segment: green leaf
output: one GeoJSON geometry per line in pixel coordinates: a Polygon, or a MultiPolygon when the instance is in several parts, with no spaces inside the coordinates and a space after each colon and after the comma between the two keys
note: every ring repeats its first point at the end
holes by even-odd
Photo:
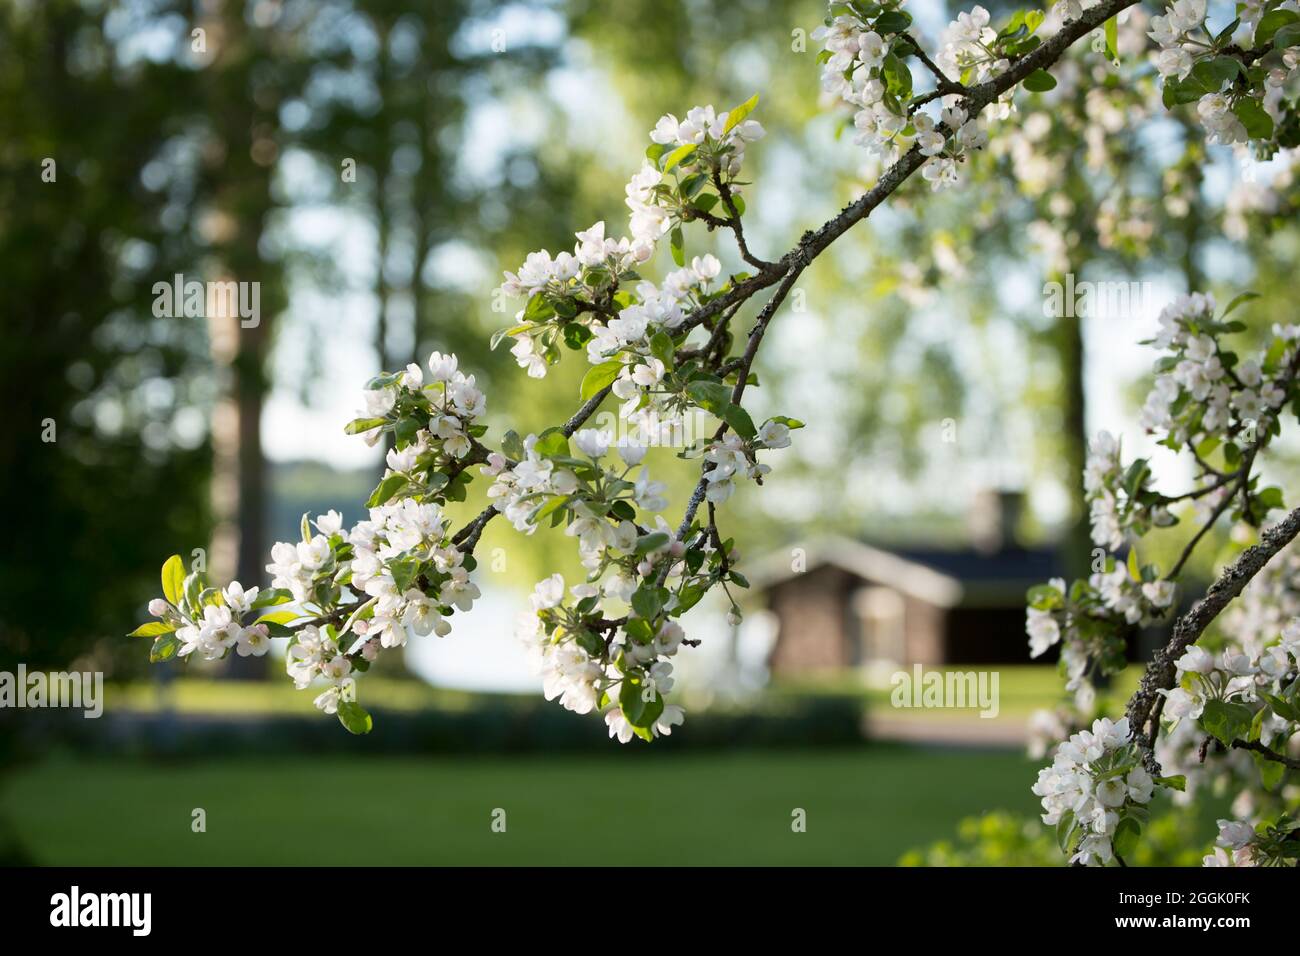
{"type": "Polygon", "coordinates": [[[1186,791],[1186,777],[1183,775],[1173,775],[1171,776],[1164,776],[1155,778],[1155,783],[1162,786],[1182,792],[1186,791]]]}
{"type": "Polygon", "coordinates": [[[1198,61],[1193,68],[1187,82],[1199,85],[1204,93],[1216,93],[1221,91],[1225,85],[1235,79],[1240,74],[1241,66],[1238,60],[1229,56],[1218,56],[1198,61]]]}
{"type": "Polygon", "coordinates": [[[584,402],[614,382],[622,371],[623,363],[618,360],[609,360],[593,366],[585,373],[580,386],[580,397],[584,402]]]}
{"type": "Polygon", "coordinates": [[[577,322],[570,322],[563,327],[562,331],[564,342],[570,349],[577,350],[582,349],[594,335],[587,326],[577,322]]]}
{"type": "Polygon", "coordinates": [[[733,390],[718,382],[704,380],[692,382],[687,386],[687,392],[691,400],[720,419],[724,417],[726,410],[731,403],[730,398],[733,390]]]}
{"type": "Polygon", "coordinates": [[[339,703],[337,714],[340,722],[350,733],[357,735],[363,735],[368,733],[372,730],[373,722],[371,715],[359,704],[354,701],[343,701],[339,703]]]}
{"type": "Polygon", "coordinates": [[[354,419],[346,425],[344,430],[346,435],[354,435],[363,433],[386,424],[387,420],[383,418],[362,418],[354,419]]]}
{"type": "Polygon", "coordinates": [[[1300,24],[1293,23],[1283,27],[1273,36],[1273,42],[1275,49],[1284,50],[1290,47],[1300,45],[1300,24]]]}
{"type": "Polygon", "coordinates": [[[670,247],[673,260],[678,267],[684,267],[685,263],[684,244],[684,239],[681,227],[678,225],[673,228],[670,234],[670,247]]]}
{"type": "Polygon", "coordinates": [[[1300,20],[1300,15],[1291,10],[1275,9],[1265,14],[1260,20],[1256,27],[1254,37],[1254,46],[1262,46],[1268,43],[1283,28],[1300,20]]]}
{"type": "Polygon", "coordinates": [[[1057,84],[1056,79],[1049,73],[1042,69],[1038,69],[1028,75],[1023,82],[1024,88],[1032,92],[1044,92],[1053,89],[1057,84]]]}
{"type": "Polygon", "coordinates": [[[1263,754],[1252,752],[1253,756],[1260,774],[1262,787],[1267,790],[1274,790],[1281,782],[1285,774],[1286,768],[1284,764],[1270,759],[1263,754]]]}
{"type": "Polygon", "coordinates": [[[697,144],[690,143],[678,147],[667,154],[664,158],[663,172],[667,173],[690,157],[697,150],[697,144]]]}
{"type": "Polygon", "coordinates": [[[891,10],[883,13],[876,19],[873,25],[874,30],[882,36],[893,33],[900,33],[906,30],[912,23],[912,16],[903,10],[891,10]]]}
{"type": "Polygon", "coordinates": [[[156,663],[164,662],[175,657],[181,646],[181,641],[173,634],[160,635],[155,641],[150,651],[150,663],[156,663]]]}
{"type": "Polygon", "coordinates": [[[1267,509],[1274,509],[1284,507],[1284,501],[1282,489],[1274,486],[1270,486],[1259,491],[1256,496],[1260,504],[1267,509]]]}
{"type": "Polygon", "coordinates": [[[649,620],[657,616],[662,608],[662,603],[659,588],[651,584],[644,584],[634,592],[631,599],[631,604],[633,609],[639,617],[649,620]]]}
{"type": "Polygon", "coordinates": [[[740,436],[751,441],[757,434],[752,418],[744,408],[735,404],[729,403],[724,410],[724,419],[740,436]]]}
{"type": "Polygon", "coordinates": [[[523,318],[529,323],[535,323],[542,322],[552,317],[555,312],[542,293],[538,292],[531,296],[525,308],[523,318]]]}
{"type": "Polygon", "coordinates": [[[639,677],[630,674],[625,676],[620,687],[619,700],[620,708],[624,716],[634,728],[649,729],[663,712],[664,706],[662,695],[655,693],[649,701],[642,699],[644,685],[639,677]]]}
{"type": "Polygon", "coordinates": [[[1232,107],[1232,111],[1242,123],[1250,139],[1259,139],[1264,140],[1272,138],[1274,127],[1273,119],[1264,109],[1260,102],[1252,98],[1247,97],[1238,100],[1232,107]]]}
{"type": "Polygon", "coordinates": [[[508,336],[513,336],[519,333],[527,331],[533,327],[529,324],[525,323],[509,327],[502,328],[495,331],[492,336],[490,342],[490,349],[495,350],[500,341],[508,336]]]}
{"type": "Polygon", "coordinates": [[[1260,695],[1265,699],[1276,714],[1290,721],[1300,721],[1300,708],[1292,704],[1280,697],[1268,694],[1260,695]]]}
{"type": "Polygon", "coordinates": [[[295,611],[286,610],[267,613],[257,618],[254,623],[277,624],[286,625],[301,618],[301,614],[295,611]]]}
{"type": "Polygon", "coordinates": [[[1071,836],[1075,828],[1076,819],[1073,812],[1067,809],[1059,819],[1056,833],[1059,847],[1064,852],[1069,852],[1071,836]]]}
{"type": "Polygon", "coordinates": [[[1224,319],[1242,304],[1255,299],[1260,298],[1260,294],[1252,291],[1248,291],[1239,294],[1231,300],[1219,318],[1224,319]]]}
{"type": "Polygon", "coordinates": [[[724,136],[746,119],[757,104],[760,94],[756,93],[743,103],[729,111],[727,121],[724,127],[724,136]]]}
{"type": "Polygon", "coordinates": [[[367,508],[373,508],[385,504],[395,496],[408,482],[404,475],[394,474],[384,478],[374,490],[367,502],[367,508]]]}
{"type": "Polygon", "coordinates": [[[153,621],[142,624],[127,636],[130,637],[157,637],[165,634],[172,633],[176,630],[176,625],[172,623],[157,621],[153,621]]]}
{"type": "Polygon", "coordinates": [[[1141,825],[1133,816],[1126,816],[1118,823],[1113,839],[1114,852],[1122,858],[1130,856],[1137,846],[1141,833],[1141,825]]]}
{"type": "Polygon", "coordinates": [[[900,100],[906,100],[911,94],[913,83],[911,70],[897,55],[890,53],[884,58],[882,71],[888,81],[888,87],[891,93],[900,100]]]}
{"type": "Polygon", "coordinates": [[[570,496],[553,496],[545,502],[530,515],[530,522],[535,524],[539,523],[545,518],[564,507],[570,500],[570,496]]]}
{"type": "Polygon", "coordinates": [[[1118,52],[1118,39],[1117,16],[1112,16],[1105,24],[1104,29],[1104,33],[1108,57],[1114,62],[1119,61],[1118,52]]]}
{"type": "Polygon", "coordinates": [[[1249,733],[1254,714],[1248,706],[1240,703],[1217,700],[1208,700],[1199,722],[1202,728],[1226,746],[1230,746],[1234,740],[1246,738],[1249,733]]]}
{"type": "Polygon", "coordinates": [[[540,436],[534,446],[534,450],[541,456],[546,458],[563,457],[571,457],[571,453],[568,439],[560,429],[551,429],[540,436]]]}
{"type": "Polygon", "coordinates": [[[512,429],[507,431],[502,438],[502,449],[507,456],[516,461],[520,460],[524,457],[525,453],[522,440],[518,433],[512,429]]]}
{"type": "Polygon", "coordinates": [[[665,532],[654,532],[642,536],[637,540],[634,551],[635,555],[640,556],[644,555],[660,548],[669,541],[669,535],[665,532]]]}
{"type": "Polygon", "coordinates": [[[693,607],[704,596],[705,590],[700,584],[690,584],[685,586],[679,591],[677,604],[671,612],[672,616],[680,616],[693,607]]]}
{"type": "Polygon", "coordinates": [[[259,591],[257,599],[249,607],[254,610],[286,603],[292,600],[292,594],[288,589],[266,588],[259,591]]]}
{"type": "Polygon", "coordinates": [[[674,358],[674,348],[672,339],[664,330],[660,329],[654,332],[650,339],[650,346],[652,355],[664,363],[666,369],[672,369],[674,358]]]}
{"type": "Polygon", "coordinates": [[[1165,79],[1162,95],[1162,102],[1168,110],[1178,105],[1182,105],[1198,101],[1206,92],[1203,86],[1190,76],[1183,81],[1171,76],[1165,79]]]}
{"type": "Polygon", "coordinates": [[[201,596],[205,586],[203,575],[198,572],[192,572],[186,576],[182,585],[182,590],[185,601],[193,611],[197,612],[202,606],[201,596]]]}
{"type": "Polygon", "coordinates": [[[173,555],[166,560],[161,571],[161,583],[164,596],[172,605],[179,606],[183,592],[183,586],[185,575],[183,561],[179,555],[173,555]]]}

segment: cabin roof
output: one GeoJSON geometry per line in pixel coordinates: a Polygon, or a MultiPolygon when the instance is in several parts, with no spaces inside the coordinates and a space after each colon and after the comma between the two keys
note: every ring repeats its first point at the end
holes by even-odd
{"type": "MultiPolygon", "coordinates": [[[[819,539],[805,549],[804,570],[809,571],[822,566],[838,567],[868,582],[888,585],[903,593],[939,607],[1023,603],[1026,588],[1061,574],[1060,556],[1053,550],[1013,547],[985,553],[972,548],[943,549],[931,548],[890,548],[850,538],[834,536],[819,539]]],[[[801,573],[793,570],[791,550],[787,549],[767,555],[745,570],[755,589],[764,590],[797,578],[801,573]]]]}

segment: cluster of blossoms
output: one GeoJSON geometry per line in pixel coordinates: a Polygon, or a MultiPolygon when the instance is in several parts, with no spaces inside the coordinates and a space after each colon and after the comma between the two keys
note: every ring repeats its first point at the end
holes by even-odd
{"type": "MultiPolygon", "coordinates": [[[[918,100],[908,59],[921,54],[908,31],[913,18],[898,3],[849,5],[849,11],[829,18],[812,36],[824,42],[822,86],[826,94],[854,108],[855,142],[884,163],[891,163],[914,144],[927,159],[920,170],[934,191],[957,183],[959,163],[988,143],[987,134],[979,118],[970,116],[960,94],[940,96],[937,116],[924,108],[934,95],[918,100]]],[[[933,65],[942,75],[941,83],[981,84],[1007,71],[1012,57],[1024,56],[1042,41],[1034,35],[1044,16],[1036,11],[1017,13],[1000,32],[989,26],[990,14],[978,5],[969,12],[962,12],[945,30],[933,65]]],[[[1011,89],[990,106],[990,116],[1002,120],[1012,113],[1011,89]]],[[[1053,81],[1048,77],[1034,89],[1048,89],[1053,81]]]]}
{"type": "Polygon", "coordinates": [[[1063,639],[1062,658],[1071,691],[1086,690],[1086,674],[1095,663],[1106,673],[1123,664],[1124,626],[1146,625],[1163,616],[1173,606],[1176,586],[1153,566],[1139,566],[1132,544],[1153,529],[1178,524],[1170,506],[1188,501],[1201,522],[1210,522],[1235,501],[1237,517],[1258,525],[1269,510],[1282,504],[1278,489],[1258,489],[1243,473],[1256,454],[1279,429],[1278,412],[1292,398],[1297,358],[1295,327],[1276,327],[1273,343],[1260,359],[1242,361],[1221,339],[1246,327],[1226,319],[1243,297],[1239,297],[1217,318],[1213,296],[1194,294],[1178,298],[1160,314],[1160,329],[1152,344],[1168,353],[1157,362],[1155,381],[1141,412],[1142,425],[1170,449],[1194,448],[1201,471],[1197,489],[1174,498],[1151,489],[1151,470],[1147,458],[1124,464],[1119,440],[1103,431],[1091,442],[1084,477],[1093,543],[1113,553],[1130,547],[1127,565],[1106,557],[1090,578],[1067,589],[1062,581],[1031,590],[1027,619],[1031,656],[1038,657],[1063,639]],[[1207,459],[1216,452],[1223,460],[1221,468],[1211,465],[1207,459]]]}
{"type": "Polygon", "coordinates": [[[1142,766],[1126,718],[1116,722],[1101,717],[1090,728],[1074,734],[1057,748],[1052,765],[1041,770],[1032,791],[1041,798],[1044,823],[1056,828],[1062,849],[1073,851],[1069,862],[1091,866],[1104,865],[1129,852],[1147,819],[1156,781],[1142,766]]]}
{"type": "MultiPolygon", "coordinates": [[[[761,124],[746,118],[756,102],[756,97],[732,110],[718,114],[712,106],[694,107],[682,121],[668,113],[651,130],[647,160],[625,188],[631,238],[607,238],[603,221],[578,234],[574,250],[552,257],[546,249],[529,254],[517,273],[507,272],[500,291],[509,297],[528,297],[513,326],[499,331],[492,345],[508,336],[516,340],[511,353],[531,377],[544,378],[548,366],[559,361],[561,344],[573,349],[586,348],[593,364],[603,364],[611,353],[640,346],[642,357],[653,357],[648,342],[656,329],[676,330],[688,311],[717,292],[707,287],[721,275],[721,264],[711,255],[694,258],[688,266],[683,249],[682,223],[703,219],[712,226],[735,221],[745,208],[737,182],[746,146],[765,135],[761,124]],[[642,280],[636,269],[652,257],[658,241],[671,233],[674,260],[680,268],[658,285],[642,280]]],[[[647,360],[637,378],[641,389],[654,385],[663,371],[647,360]]]]}
{"type": "Polygon", "coordinates": [[[386,373],[371,379],[363,393],[365,411],[347,426],[347,434],[360,434],[368,445],[375,445],[385,433],[393,433],[401,447],[390,449],[387,455],[388,470],[384,481],[400,488],[399,478],[404,478],[413,485],[423,484],[427,477],[446,468],[472,451],[474,440],[485,432],[486,427],[474,423],[486,413],[486,398],[475,382],[475,377],[459,372],[457,356],[434,351],[428,361],[430,380],[426,385],[424,370],[413,362],[400,373],[386,373]]]}
{"type": "Polygon", "coordinates": [[[703,443],[697,448],[687,452],[687,458],[700,453],[709,465],[703,476],[706,482],[706,499],[715,504],[722,504],[734,494],[736,477],[745,477],[761,483],[762,477],[770,471],[770,466],[757,462],[756,452],[761,449],[782,449],[791,444],[789,419],[770,419],[759,428],[756,436],[749,440],[736,432],[728,432],[719,440],[703,443]]]}
{"type": "Polygon", "coordinates": [[[1075,695],[1075,706],[1083,712],[1091,711],[1095,698],[1093,676],[1114,674],[1124,667],[1128,634],[1133,627],[1149,624],[1167,614],[1174,601],[1175,588],[1172,582],[1156,579],[1153,568],[1140,568],[1135,578],[1131,567],[1108,558],[1087,580],[1078,580],[1068,587],[1062,578],[1031,589],[1025,620],[1031,658],[1037,658],[1060,644],[1060,667],[1066,679],[1066,690],[1075,695]]]}
{"type": "Polygon", "coordinates": [[[158,653],[188,657],[196,652],[202,660],[223,659],[232,649],[240,656],[263,656],[270,648],[269,629],[266,623],[244,623],[250,613],[289,600],[282,592],[264,591],[256,587],[245,590],[237,580],[222,590],[197,588],[197,579],[195,588],[170,591],[167,598],[155,598],[148,604],[149,613],[159,620],[142,626],[133,636],[172,637],[158,653]]]}
{"type": "MultiPolygon", "coordinates": [[[[1267,746],[1277,737],[1287,739],[1292,729],[1288,715],[1293,712],[1285,696],[1297,673],[1296,661],[1300,659],[1300,619],[1295,619],[1283,629],[1280,642],[1249,653],[1234,643],[1216,655],[1197,645],[1191,646],[1176,662],[1176,687],[1166,691],[1165,715],[1176,720],[1186,717],[1196,721],[1205,714],[1207,706],[1216,711],[1221,710],[1216,703],[1237,702],[1250,708],[1249,720],[1254,721],[1254,706],[1273,697],[1277,704],[1261,718],[1257,737],[1267,746]]],[[[1245,710],[1229,711],[1242,717],[1245,710]]]]}
{"type": "MultiPolygon", "coordinates": [[[[378,495],[394,474],[401,479],[396,500],[371,506],[366,519],[345,530],[336,511],[316,519],[314,536],[304,518],[303,540],[296,544],[281,542],[272,547],[273,563],[267,566],[274,588],[294,601],[298,610],[277,612],[273,624],[279,634],[290,637],[285,669],[299,689],[306,689],[320,677],[331,686],[314,701],[325,713],[338,713],[341,702],[355,706],[354,671],[365,670],[382,650],[406,646],[409,634],[446,636],[452,628],[446,618],[458,611],[468,611],[481,593],[469,576],[475,564],[450,539],[450,520],[433,496],[412,491],[412,472],[394,471],[380,483],[378,495]],[[310,616],[312,623],[303,626],[302,618],[310,616]]],[[[393,449],[399,454],[411,447],[393,449]]]]}
{"type": "Polygon", "coordinates": [[[327,685],[314,704],[358,734],[370,730],[370,717],[356,701],[355,674],[365,671],[383,649],[405,646],[409,635],[449,634],[448,616],[470,609],[480,590],[470,579],[475,560],[453,542],[444,503],[465,498],[468,463],[482,459],[477,439],[487,430],[477,423],[487,404],[472,375],[460,373],[456,356],[433,352],[428,362],[428,383],[420,365],[375,377],[365,390],[365,412],[345,429],[374,445],[384,433],[393,435],[385,473],[368,501],[368,517],[347,529],[337,510],[302,520],[299,542],[278,542],[271,548],[271,587],[245,589],[236,581],[222,589],[208,587],[201,569],[186,575],[180,557],[169,558],[162,575],[165,598],[151,602],[150,611],[160,620],[143,626],[135,634],[154,638],[153,661],[195,654],[210,660],[226,657],[232,649],[239,655],[265,655],[272,638],[289,638],[285,670],[300,690],[322,681],[327,685]],[[246,624],[252,612],[264,612],[246,624]]]}
{"type": "Polygon", "coordinates": [[[1294,705],[1300,690],[1295,681],[1297,651],[1300,647],[1300,553],[1289,547],[1254,578],[1220,622],[1217,653],[1194,644],[1176,663],[1176,683],[1165,695],[1165,731],[1157,743],[1155,755],[1163,768],[1186,779],[1186,792],[1174,794],[1176,802],[1189,803],[1198,792],[1208,791],[1222,797],[1232,794],[1231,811],[1234,821],[1221,821],[1221,825],[1250,845],[1221,836],[1219,846],[1204,861],[1207,866],[1245,865],[1272,858],[1281,847],[1264,850],[1267,840],[1257,843],[1279,811],[1292,812],[1300,801],[1300,787],[1285,781],[1281,764],[1234,747],[1207,761],[1206,740],[1236,733],[1281,753],[1297,754],[1300,710],[1294,705]]]}
{"type": "Polygon", "coordinates": [[[666,485],[653,480],[644,461],[648,447],[627,441],[615,447],[622,465],[605,462],[612,445],[612,434],[599,429],[580,429],[569,440],[559,431],[527,436],[521,443],[517,462],[495,452],[490,455],[482,473],[495,480],[487,493],[494,506],[520,531],[530,535],[546,517],[557,524],[569,516],[568,534],[578,537],[584,560],[599,562],[605,548],[628,548],[636,536],[636,509],[653,512],[661,511],[668,504],[661,495],[666,485]],[[639,467],[636,477],[629,477],[639,467]]]}
{"type": "Polygon", "coordinates": [[[1161,312],[1160,329],[1152,344],[1171,353],[1157,363],[1155,383],[1141,411],[1140,422],[1148,432],[1161,433],[1171,448],[1204,444],[1207,440],[1228,442],[1245,434],[1247,444],[1273,433],[1277,413],[1287,400],[1300,326],[1276,326],[1274,330],[1277,344],[1260,359],[1240,360],[1236,353],[1224,347],[1221,336],[1246,329],[1242,323],[1227,321],[1227,316],[1242,298],[1231,304],[1216,321],[1214,296],[1196,293],[1178,298],[1161,312]]]}
{"type": "Polygon", "coordinates": [[[1197,114],[1212,143],[1261,143],[1269,153],[1279,145],[1288,147],[1300,144],[1293,105],[1285,99],[1300,66],[1300,16],[1291,0],[1270,0],[1238,5],[1235,19],[1217,34],[1209,29],[1207,0],[1175,0],[1162,16],[1152,17],[1149,36],[1159,44],[1160,50],[1152,56],[1155,67],[1164,80],[1164,101],[1166,106],[1195,102],[1197,114]]]}
{"type": "Polygon", "coordinates": [[[1153,527],[1167,527],[1177,522],[1169,512],[1165,499],[1149,488],[1151,473],[1146,461],[1140,459],[1126,468],[1121,460],[1121,442],[1107,431],[1098,432],[1090,444],[1083,478],[1093,543],[1112,552],[1120,550],[1130,536],[1140,537],[1153,527]]]}
{"type": "MultiPolygon", "coordinates": [[[[579,713],[602,710],[613,737],[625,742],[638,735],[646,740],[667,732],[684,718],[681,708],[662,701],[672,686],[670,658],[683,642],[683,630],[674,619],[694,605],[711,586],[723,581],[746,586],[743,577],[730,568],[734,557],[731,547],[702,529],[682,541],[660,515],[649,528],[638,523],[638,512],[656,513],[666,507],[663,484],[652,479],[644,463],[645,445],[626,443],[614,446],[610,432],[581,428],[569,439],[559,430],[523,439],[516,462],[494,453],[482,470],[495,481],[488,493],[495,506],[522,532],[531,533],[545,521],[575,538],[588,579],[566,591],[562,577],[554,575],[536,585],[531,612],[522,613],[517,631],[538,662],[546,696],[579,713]]],[[[770,419],[751,441],[727,433],[743,464],[722,457],[721,440],[709,449],[717,474],[707,478],[711,500],[720,501],[740,468],[758,475],[765,467],[753,463],[756,450],[788,446],[790,425],[770,419]]]]}
{"type": "MultiPolygon", "coordinates": [[[[1172,498],[1153,490],[1147,459],[1123,463],[1119,440],[1103,432],[1091,444],[1084,479],[1094,542],[1112,553],[1128,547],[1127,563],[1107,555],[1087,581],[1053,581],[1030,591],[1026,623],[1032,657],[1060,643],[1062,666],[1080,711],[1089,712],[1095,700],[1089,681],[1094,668],[1110,675],[1124,666],[1127,630],[1167,614],[1175,598],[1174,578],[1186,557],[1164,578],[1154,566],[1140,566],[1134,544],[1149,531],[1178,523],[1170,508],[1186,503],[1205,529],[1231,510],[1232,519],[1258,527],[1283,500],[1277,488],[1260,488],[1250,470],[1259,451],[1279,432],[1281,411],[1294,399],[1300,329],[1274,325],[1272,341],[1258,358],[1243,360],[1225,344],[1225,337],[1246,329],[1228,315],[1249,296],[1239,297],[1220,313],[1212,296],[1194,294],[1180,297],[1162,312],[1154,346],[1166,353],[1157,361],[1155,382],[1142,410],[1142,425],[1170,450],[1190,450],[1199,472],[1194,490],[1172,498]]],[[[1161,714],[1167,722],[1154,754],[1164,768],[1178,771],[1179,789],[1200,787],[1211,772],[1204,766],[1207,735],[1228,751],[1215,768],[1221,783],[1231,774],[1242,783],[1233,811],[1237,817],[1259,819],[1259,825],[1231,824],[1232,839],[1205,859],[1211,866],[1295,856],[1295,841],[1268,828],[1274,819],[1263,812],[1285,768],[1274,754],[1290,747],[1300,716],[1300,617],[1300,591],[1294,593],[1289,581],[1300,559],[1289,556],[1258,578],[1223,624],[1226,643],[1215,652],[1194,644],[1175,662],[1175,685],[1162,690],[1161,714]],[[1242,740],[1265,751],[1253,755],[1233,747],[1242,740]]],[[[1043,793],[1058,785],[1039,782],[1043,793]]]]}
{"type": "Polygon", "coordinates": [[[1007,56],[999,56],[995,50],[999,33],[990,26],[990,14],[984,7],[977,5],[969,12],[960,12],[942,33],[941,50],[935,61],[946,74],[964,77],[967,81],[984,82],[1005,73],[1011,64],[1007,56]]]}
{"type": "Polygon", "coordinates": [[[566,593],[564,578],[557,573],[538,583],[531,597],[532,611],[521,613],[516,633],[532,654],[543,678],[544,696],[549,700],[558,699],[564,708],[582,714],[602,710],[610,735],[625,743],[637,735],[647,740],[670,734],[673,727],[684,722],[685,714],[679,705],[666,703],[663,696],[674,688],[671,659],[685,640],[682,628],[675,621],[665,620],[656,627],[642,618],[632,618],[620,632],[608,637],[591,618],[606,590],[589,582],[568,589],[574,605],[565,607],[566,593]]]}
{"type": "Polygon", "coordinates": [[[694,221],[738,230],[744,205],[736,183],[747,144],[763,136],[762,126],[747,118],[756,98],[726,113],[698,106],[681,119],[666,114],[651,132],[647,161],[626,188],[632,240],[605,239],[603,222],[578,235],[573,254],[533,253],[517,273],[505,273],[504,293],[529,297],[516,325],[497,334],[516,339],[512,352],[531,377],[541,377],[561,355],[559,344],[586,352],[590,366],[580,388],[584,401],[607,392],[615,397],[631,438],[616,445],[606,429],[549,430],[523,438],[507,433],[501,451],[488,454],[482,472],[493,481],[488,493],[495,509],[526,535],[546,523],[575,538],[588,579],[567,590],[559,574],[539,583],[517,631],[537,657],[546,696],[577,712],[603,711],[612,736],[622,741],[666,734],[684,718],[681,709],[662,700],[673,684],[670,658],[686,640],[676,619],[716,585],[748,586],[732,565],[734,553],[713,527],[689,521],[677,532],[657,513],[667,507],[664,484],[653,479],[644,463],[649,446],[672,443],[689,411],[701,408],[724,423],[716,440],[693,443],[680,457],[704,456],[707,501],[717,505],[732,495],[737,476],[759,480],[770,469],[757,461],[757,451],[787,447],[797,420],[775,416],[756,428],[746,411],[733,401],[736,367],[726,368],[725,318],[710,325],[693,317],[733,286],[712,254],[685,258],[681,225],[694,221]],[[636,271],[664,235],[670,235],[675,268],[657,285],[636,271]],[[696,327],[708,334],[697,346],[687,343],[696,327]]]}
{"type": "Polygon", "coordinates": [[[1212,852],[1203,858],[1203,864],[1208,867],[1294,866],[1296,858],[1300,853],[1296,843],[1300,838],[1300,821],[1284,814],[1276,823],[1253,825],[1236,820],[1224,819],[1218,820],[1219,834],[1212,852]]]}

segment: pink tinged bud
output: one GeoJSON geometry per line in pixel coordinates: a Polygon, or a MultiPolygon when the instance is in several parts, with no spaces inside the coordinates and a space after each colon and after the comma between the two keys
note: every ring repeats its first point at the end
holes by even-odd
{"type": "Polygon", "coordinates": [[[253,628],[262,638],[269,637],[269,626],[263,623],[254,624],[253,628]]]}
{"type": "Polygon", "coordinates": [[[671,543],[669,550],[672,557],[679,558],[685,554],[686,548],[684,542],[676,540],[671,543]]]}
{"type": "Polygon", "coordinates": [[[156,598],[149,601],[148,610],[151,615],[158,618],[164,617],[170,609],[170,605],[163,599],[156,598]]]}
{"type": "Polygon", "coordinates": [[[364,659],[368,661],[373,661],[378,657],[380,650],[380,645],[378,641],[372,639],[363,646],[361,652],[364,659]]]}
{"type": "Polygon", "coordinates": [[[358,620],[353,625],[352,630],[359,635],[364,635],[368,633],[369,627],[369,622],[365,620],[358,620]]]}

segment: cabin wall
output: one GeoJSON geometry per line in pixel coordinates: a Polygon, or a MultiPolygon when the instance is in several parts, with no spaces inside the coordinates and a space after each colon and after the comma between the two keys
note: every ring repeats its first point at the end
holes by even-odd
{"type": "Polygon", "coordinates": [[[778,637],[768,662],[774,678],[841,669],[859,664],[856,635],[851,629],[850,611],[852,595],[860,582],[856,577],[838,568],[822,565],[771,587],[768,592],[769,608],[778,619],[778,637]]]}
{"type": "Polygon", "coordinates": [[[906,597],[905,627],[907,652],[907,660],[899,663],[908,664],[919,663],[929,666],[939,665],[947,662],[946,631],[945,627],[947,610],[914,597],[906,597]]]}

